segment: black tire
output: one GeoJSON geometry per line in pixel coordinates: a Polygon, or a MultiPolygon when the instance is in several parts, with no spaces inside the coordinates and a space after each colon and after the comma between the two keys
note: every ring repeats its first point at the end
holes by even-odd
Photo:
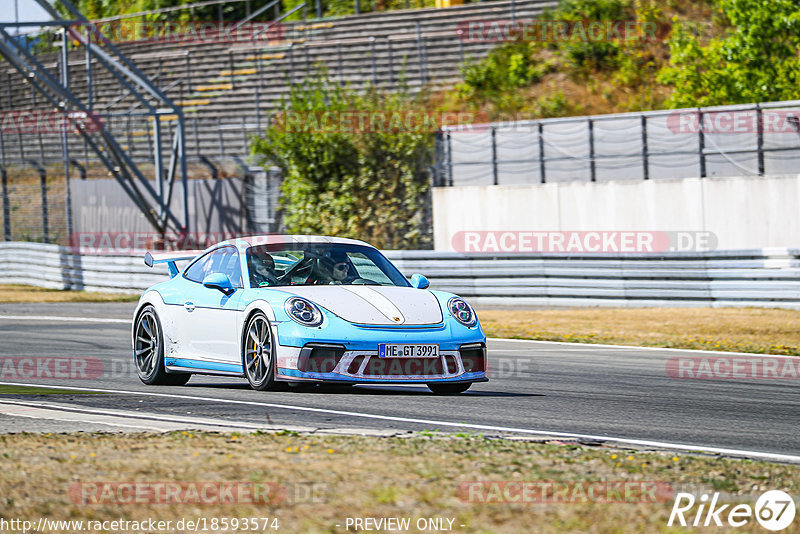
{"type": "Polygon", "coordinates": [[[246,377],[251,387],[256,390],[262,391],[278,389],[278,384],[274,379],[274,361],[275,349],[270,325],[266,316],[261,312],[257,312],[249,318],[244,331],[244,338],[242,344],[242,361],[246,377]]]}
{"type": "Polygon", "coordinates": [[[431,392],[437,395],[453,395],[462,393],[468,390],[472,384],[470,383],[428,383],[427,386],[431,392]]]}
{"type": "Polygon", "coordinates": [[[188,373],[167,373],[164,364],[164,348],[162,326],[153,305],[145,305],[137,317],[134,329],[133,350],[134,363],[139,377],[142,382],[149,385],[185,385],[192,375],[188,373]]]}

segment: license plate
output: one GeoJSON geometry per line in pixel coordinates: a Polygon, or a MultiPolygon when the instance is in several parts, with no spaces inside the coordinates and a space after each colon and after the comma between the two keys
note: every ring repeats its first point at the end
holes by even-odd
{"type": "Polygon", "coordinates": [[[378,344],[378,354],[380,358],[434,358],[439,357],[439,344],[378,344]]]}

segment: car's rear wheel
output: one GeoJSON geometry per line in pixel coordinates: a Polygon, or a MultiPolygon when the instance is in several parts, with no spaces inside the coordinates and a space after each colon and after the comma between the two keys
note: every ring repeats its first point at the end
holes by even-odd
{"type": "Polygon", "coordinates": [[[243,364],[247,380],[253,389],[262,391],[271,389],[275,389],[276,383],[274,379],[274,357],[275,351],[269,321],[263,313],[257,312],[248,320],[244,335],[243,350],[243,364]]]}
{"type": "Polygon", "coordinates": [[[134,360],[140,380],[144,383],[150,385],[184,385],[192,376],[188,373],[167,373],[164,364],[164,350],[163,335],[160,321],[153,306],[147,305],[142,310],[138,316],[135,324],[133,348],[134,360]]]}
{"type": "Polygon", "coordinates": [[[439,395],[451,395],[463,393],[469,389],[472,383],[428,383],[427,386],[432,393],[439,395]]]}

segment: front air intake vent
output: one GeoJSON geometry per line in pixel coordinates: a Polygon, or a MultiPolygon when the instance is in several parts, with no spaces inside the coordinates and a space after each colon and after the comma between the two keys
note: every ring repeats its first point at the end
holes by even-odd
{"type": "Polygon", "coordinates": [[[482,343],[472,343],[474,344],[462,345],[459,350],[465,372],[486,372],[486,346],[482,343]]]}
{"type": "Polygon", "coordinates": [[[298,359],[298,369],[303,372],[324,373],[330,373],[335,369],[346,350],[344,346],[337,345],[317,344],[311,344],[303,347],[298,359]]]}

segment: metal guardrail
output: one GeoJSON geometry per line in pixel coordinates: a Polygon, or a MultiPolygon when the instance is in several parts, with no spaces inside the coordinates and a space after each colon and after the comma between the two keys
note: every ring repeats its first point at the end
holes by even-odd
{"type": "Polygon", "coordinates": [[[16,283],[34,285],[40,287],[60,289],[83,289],[97,291],[116,291],[134,293],[168,278],[166,268],[162,272],[158,268],[148,269],[143,262],[143,255],[133,256],[97,256],[72,254],[68,248],[58,245],[22,242],[0,243],[0,270],[3,274],[3,283],[16,283]]]}
{"type": "MultiPolygon", "coordinates": [[[[387,251],[386,256],[394,262],[406,276],[419,271],[430,278],[432,288],[458,293],[478,307],[505,306],[593,306],[618,307],[671,306],[677,307],[706,306],[720,307],[739,306],[775,307],[800,309],[800,249],[777,248],[710,252],[615,255],[604,254],[572,256],[564,254],[510,255],[474,255],[429,251],[387,251]]],[[[149,269],[143,263],[142,254],[119,256],[73,255],[69,249],[55,245],[21,242],[0,243],[0,269],[5,283],[19,283],[53,288],[103,291],[138,292],[168,277],[165,269],[149,269]]]]}
{"type": "Polygon", "coordinates": [[[571,256],[567,254],[517,255],[466,255],[455,253],[397,252],[390,256],[404,274],[419,271],[430,278],[433,288],[460,293],[476,305],[561,306],[735,306],[800,307],[800,249],[756,249],[694,253],[673,253],[630,255],[591,255],[571,256]]]}

